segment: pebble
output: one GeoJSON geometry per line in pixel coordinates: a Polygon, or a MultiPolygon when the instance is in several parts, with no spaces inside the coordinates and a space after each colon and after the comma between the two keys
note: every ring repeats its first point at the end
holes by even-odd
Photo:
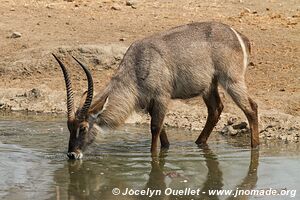
{"type": "Polygon", "coordinates": [[[227,125],[231,125],[237,122],[237,118],[235,117],[229,117],[228,122],[227,120],[227,125]]]}
{"type": "Polygon", "coordinates": [[[251,63],[250,61],[249,66],[255,66],[255,65],[252,61],[251,63]]]}
{"type": "Polygon", "coordinates": [[[0,110],[3,106],[4,108],[5,103],[1,100],[0,101],[0,110]]]}
{"type": "Polygon", "coordinates": [[[227,130],[230,136],[234,136],[238,134],[240,132],[238,131],[232,128],[234,127],[230,126],[229,126],[227,130]]]}
{"type": "Polygon", "coordinates": [[[120,5],[116,4],[115,4],[110,8],[113,10],[121,10],[121,9],[120,5]]]}
{"type": "Polygon", "coordinates": [[[132,0],[127,0],[126,2],[126,6],[130,6],[135,9],[136,9],[136,1],[132,0]]]}
{"type": "Polygon", "coordinates": [[[127,0],[126,2],[126,6],[131,6],[135,4],[135,1],[131,0],[127,0]]]}
{"type": "Polygon", "coordinates": [[[42,96],[41,93],[41,91],[39,89],[35,88],[33,88],[33,89],[26,93],[25,92],[25,96],[32,98],[38,98],[42,96]]]}
{"type": "Polygon", "coordinates": [[[228,125],[229,126],[225,126],[221,131],[221,133],[225,135],[229,135],[233,136],[238,134],[238,131],[234,130],[232,126],[228,125]]]}
{"type": "Polygon", "coordinates": [[[245,122],[241,122],[241,123],[233,125],[233,127],[232,125],[233,129],[243,129],[247,128],[247,123],[245,122]]]}
{"type": "Polygon", "coordinates": [[[49,9],[54,9],[53,5],[48,4],[47,6],[46,4],[46,8],[49,9]]]}
{"type": "Polygon", "coordinates": [[[250,13],[252,11],[250,9],[245,7],[243,10],[244,13],[250,13]]]}
{"type": "Polygon", "coordinates": [[[23,35],[19,32],[13,32],[11,36],[9,37],[12,38],[19,38],[23,35]]]}

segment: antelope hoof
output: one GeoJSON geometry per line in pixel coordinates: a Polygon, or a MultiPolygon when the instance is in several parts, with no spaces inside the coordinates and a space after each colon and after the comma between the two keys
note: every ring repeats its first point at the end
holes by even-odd
{"type": "Polygon", "coordinates": [[[165,145],[161,145],[161,150],[168,150],[170,145],[171,144],[163,144],[165,145]]]}
{"type": "Polygon", "coordinates": [[[154,158],[158,157],[158,153],[157,150],[155,151],[151,151],[151,157],[154,158]]]}
{"type": "Polygon", "coordinates": [[[195,142],[199,148],[203,149],[208,147],[208,145],[206,141],[205,142],[201,142],[197,141],[195,142]]]}
{"type": "Polygon", "coordinates": [[[259,143],[255,144],[251,144],[251,148],[254,149],[259,149],[259,143]]]}
{"type": "Polygon", "coordinates": [[[69,159],[73,160],[77,159],[77,160],[82,158],[83,156],[84,155],[80,152],[78,153],[72,152],[68,152],[67,155],[69,159]]]}

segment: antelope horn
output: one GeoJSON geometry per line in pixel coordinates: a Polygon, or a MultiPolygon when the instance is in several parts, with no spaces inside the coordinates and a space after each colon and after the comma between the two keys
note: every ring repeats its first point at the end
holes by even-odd
{"type": "Polygon", "coordinates": [[[87,77],[88,85],[88,87],[86,99],[80,111],[79,112],[78,117],[79,119],[83,119],[86,115],[87,114],[93,99],[93,81],[92,76],[88,68],[73,56],[72,56],[75,61],[81,66],[85,73],[87,77]]]}
{"type": "Polygon", "coordinates": [[[66,86],[67,94],[67,107],[68,121],[71,121],[75,119],[75,114],[74,101],[72,85],[70,77],[68,71],[62,62],[57,58],[55,54],[52,53],[52,54],[59,64],[61,68],[63,73],[66,86]]]}

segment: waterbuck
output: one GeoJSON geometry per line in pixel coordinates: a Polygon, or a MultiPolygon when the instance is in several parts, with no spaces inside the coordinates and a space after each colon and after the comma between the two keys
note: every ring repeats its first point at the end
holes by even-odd
{"type": "Polygon", "coordinates": [[[93,81],[89,70],[79,61],[74,58],[85,71],[88,82],[88,90],[84,94],[78,109],[75,113],[71,80],[67,70],[59,59],[54,55],[62,69],[64,75],[67,91],[68,128],[70,132],[68,155],[69,159],[81,159],[83,150],[95,139],[96,134],[108,128],[114,128],[124,122],[133,110],[144,109],[151,115],[151,132],[152,136],[151,151],[155,156],[159,137],[162,148],[167,148],[169,143],[163,123],[167,110],[168,104],[171,99],[186,99],[202,95],[208,110],[208,116],[204,128],[196,141],[198,145],[205,145],[209,136],[219,119],[223,106],[218,91],[218,83],[224,88],[238,106],[245,114],[248,120],[251,132],[251,147],[256,147],[259,143],[258,127],[257,104],[249,97],[245,83],[245,72],[249,61],[250,47],[249,39],[229,26],[221,23],[213,22],[204,22],[200,23],[193,23],[173,28],[165,32],[159,33],[133,43],[126,52],[117,71],[102,93],[93,98],[93,81]]]}

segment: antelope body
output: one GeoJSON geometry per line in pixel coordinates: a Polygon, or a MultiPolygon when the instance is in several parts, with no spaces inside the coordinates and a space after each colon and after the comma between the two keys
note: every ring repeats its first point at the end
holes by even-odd
{"type": "Polygon", "coordinates": [[[219,96],[218,89],[219,84],[224,88],[247,117],[251,131],[251,146],[255,147],[259,145],[258,128],[257,104],[249,97],[245,83],[245,73],[250,52],[250,44],[248,39],[243,35],[227,25],[215,22],[203,22],[201,23],[193,23],[173,28],[168,31],[157,34],[133,43],[126,52],[118,70],[102,93],[95,96],[93,101],[93,81],[90,72],[83,64],[76,60],[84,70],[88,78],[88,90],[83,97],[79,108],[75,113],[74,109],[73,96],[70,79],[66,69],[59,59],[55,57],[61,66],[64,73],[67,89],[68,121],[68,126],[70,133],[70,137],[68,154],[69,158],[77,159],[82,157],[82,152],[88,144],[92,142],[98,132],[106,128],[113,128],[123,123],[133,110],[145,109],[151,115],[151,131],[152,137],[151,152],[156,155],[158,138],[160,138],[161,148],[168,148],[169,142],[163,124],[168,104],[171,99],[186,99],[197,96],[202,96],[207,107],[208,111],[207,123],[196,141],[198,145],[206,144],[207,139],[215,126],[223,109],[223,105],[219,96]]]}

